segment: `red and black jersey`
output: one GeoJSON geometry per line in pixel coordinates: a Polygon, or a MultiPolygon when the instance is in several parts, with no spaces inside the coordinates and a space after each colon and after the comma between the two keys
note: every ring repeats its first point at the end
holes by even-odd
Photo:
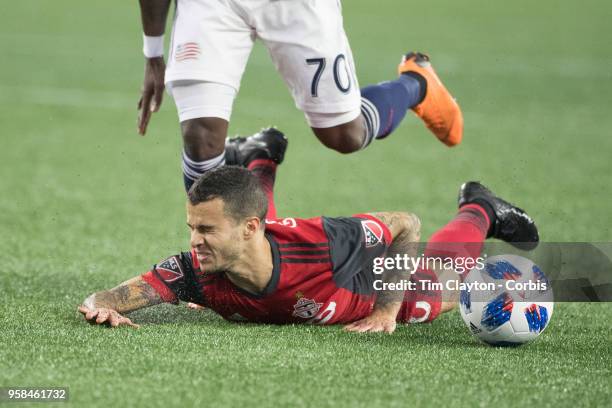
{"type": "MultiPolygon", "coordinates": [[[[264,290],[258,294],[249,293],[236,286],[222,273],[209,274],[201,270],[193,253],[187,252],[168,258],[143,275],[143,279],[156,289],[164,301],[176,303],[180,300],[198,303],[213,310],[228,320],[283,324],[288,323],[308,323],[329,324],[353,322],[370,314],[376,298],[373,284],[376,277],[372,270],[374,258],[384,256],[393,238],[385,224],[371,215],[362,214],[351,217],[338,218],[320,217],[308,219],[289,218],[266,221],[266,236],[271,246],[273,261],[272,277],[264,290]]],[[[404,305],[398,317],[405,321],[408,317],[408,306],[404,305]]]]}

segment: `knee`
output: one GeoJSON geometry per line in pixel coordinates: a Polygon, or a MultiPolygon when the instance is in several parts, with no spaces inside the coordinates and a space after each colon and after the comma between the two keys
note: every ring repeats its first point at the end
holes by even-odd
{"type": "Polygon", "coordinates": [[[207,160],[222,154],[225,148],[225,140],[227,133],[227,121],[217,118],[198,118],[185,121],[181,123],[181,129],[185,151],[190,158],[197,161],[207,160]]]}
{"type": "Polygon", "coordinates": [[[324,145],[331,149],[343,154],[347,154],[355,152],[360,149],[362,144],[363,144],[363,140],[359,140],[354,134],[347,133],[343,133],[336,138],[331,140],[327,143],[323,142],[324,145]]]}
{"type": "Polygon", "coordinates": [[[317,137],[325,146],[342,154],[348,154],[360,150],[364,142],[365,136],[365,130],[361,121],[357,119],[353,121],[342,125],[329,128],[312,128],[317,137]]]}

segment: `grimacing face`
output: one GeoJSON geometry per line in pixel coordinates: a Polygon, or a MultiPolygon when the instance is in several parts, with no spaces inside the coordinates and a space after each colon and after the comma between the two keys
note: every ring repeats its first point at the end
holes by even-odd
{"type": "Polygon", "coordinates": [[[190,229],[190,245],[195,251],[202,270],[206,273],[213,273],[232,269],[232,264],[239,259],[243,246],[242,232],[244,227],[224,213],[224,203],[219,197],[215,199],[194,205],[187,201],[187,224],[190,229]]]}

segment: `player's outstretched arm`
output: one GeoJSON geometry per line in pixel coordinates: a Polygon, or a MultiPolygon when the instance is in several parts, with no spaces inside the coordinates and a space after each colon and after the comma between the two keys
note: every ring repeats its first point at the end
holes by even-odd
{"type": "MultiPolygon", "coordinates": [[[[154,52],[154,55],[146,55],[143,86],[142,86],[140,99],[138,103],[138,133],[144,136],[152,113],[158,111],[161,105],[164,91],[165,61],[161,52],[155,52],[155,50],[149,50],[145,52],[154,52]]],[[[144,34],[148,37],[159,37],[164,34],[166,22],[171,0],[140,0],[141,15],[144,34]]],[[[163,51],[163,38],[157,40],[163,51]]],[[[149,48],[145,44],[145,49],[149,48]]]]}
{"type": "Polygon", "coordinates": [[[78,311],[82,313],[87,321],[93,324],[105,324],[115,327],[122,325],[126,325],[134,327],[140,327],[128,318],[122,315],[139,309],[155,305],[161,303],[162,299],[158,293],[148,283],[143,280],[141,276],[137,276],[109,290],[94,293],[84,300],[82,305],[78,306],[78,311]]]}
{"type": "MultiPolygon", "coordinates": [[[[404,256],[404,254],[415,257],[420,239],[420,220],[416,215],[404,212],[381,212],[371,214],[386,224],[391,233],[393,240],[387,252],[386,257],[404,256]]],[[[401,306],[404,295],[404,291],[379,291],[371,315],[365,318],[345,326],[345,330],[357,332],[383,332],[392,333],[396,327],[396,318],[401,306]]],[[[382,280],[387,283],[396,282],[406,279],[410,279],[410,271],[402,269],[392,269],[385,271],[382,275],[382,280]]]]}

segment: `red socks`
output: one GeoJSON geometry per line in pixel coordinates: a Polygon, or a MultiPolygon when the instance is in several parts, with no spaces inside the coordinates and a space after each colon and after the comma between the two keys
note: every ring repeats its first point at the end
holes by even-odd
{"type": "Polygon", "coordinates": [[[425,256],[441,257],[469,257],[476,258],[479,256],[490,225],[490,220],[485,210],[480,206],[476,204],[468,204],[461,207],[453,220],[433,234],[428,243],[425,252],[425,256]]]}
{"type": "MultiPolygon", "coordinates": [[[[452,259],[463,258],[471,258],[475,260],[480,256],[490,224],[490,220],[485,210],[477,204],[468,204],[461,207],[456,215],[450,222],[433,234],[428,242],[424,252],[425,259],[432,258],[452,259]]],[[[417,291],[406,291],[403,304],[399,314],[399,321],[412,323],[433,321],[441,312],[442,292],[438,290],[423,290],[418,286],[417,291]]],[[[436,271],[420,266],[410,279],[416,282],[427,281],[438,282],[436,271]]],[[[458,275],[459,279],[463,280],[464,273],[458,275]]]]}
{"type": "Polygon", "coordinates": [[[257,176],[261,183],[268,199],[268,209],[266,217],[268,219],[276,219],[276,209],[275,207],[273,190],[275,179],[277,164],[271,160],[265,159],[258,159],[252,161],[247,168],[257,176]]]}

